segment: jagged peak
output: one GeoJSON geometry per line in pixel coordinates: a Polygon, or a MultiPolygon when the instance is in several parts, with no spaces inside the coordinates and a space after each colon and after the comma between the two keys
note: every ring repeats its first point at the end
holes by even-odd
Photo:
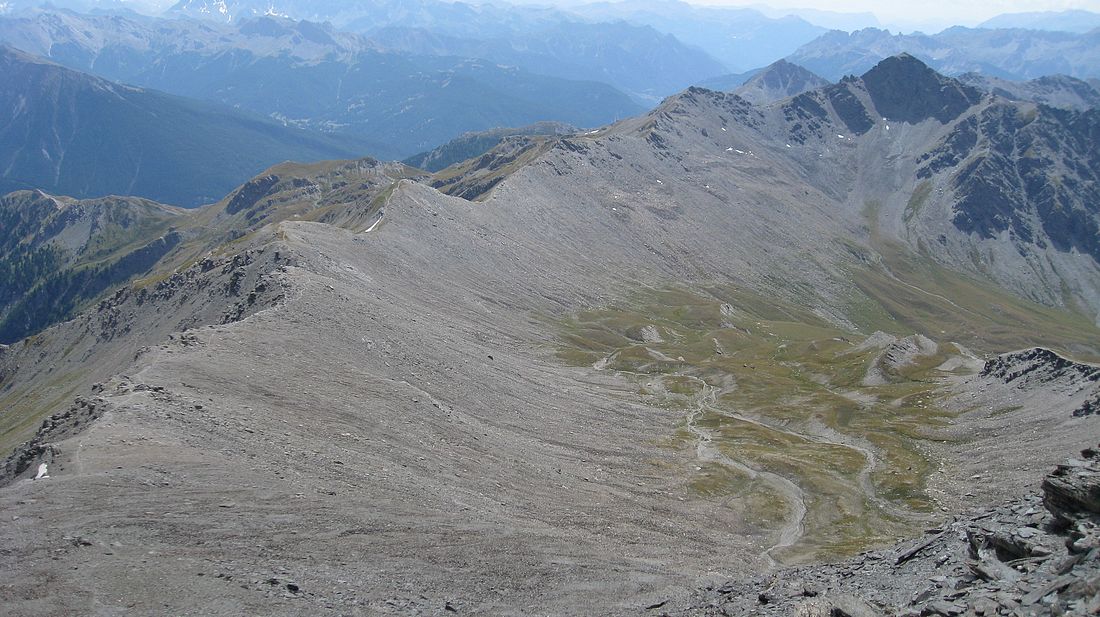
{"type": "Polygon", "coordinates": [[[885,58],[879,62],[862,76],[864,80],[886,74],[902,74],[906,76],[915,76],[926,80],[931,79],[938,81],[948,79],[938,73],[927,64],[915,56],[907,52],[901,53],[885,58]]]}
{"type": "Polygon", "coordinates": [[[934,117],[943,124],[953,120],[982,98],[980,91],[957,80],[941,75],[920,59],[908,53],[902,53],[885,59],[864,74],[861,78],[879,114],[886,118],[915,124],[934,117]]]}

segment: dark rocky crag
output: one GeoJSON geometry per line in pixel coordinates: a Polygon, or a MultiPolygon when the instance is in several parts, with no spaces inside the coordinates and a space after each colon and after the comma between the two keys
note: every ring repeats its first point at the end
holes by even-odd
{"type": "Polygon", "coordinates": [[[943,123],[953,120],[979,101],[981,96],[977,89],[941,75],[910,55],[904,53],[897,56],[887,58],[863,75],[862,79],[878,112],[885,118],[914,123],[933,117],[943,123]]]}
{"type": "Polygon", "coordinates": [[[1001,355],[988,361],[980,374],[983,377],[990,377],[1001,380],[1005,383],[1021,389],[1037,386],[1052,386],[1066,392],[1074,392],[1091,386],[1094,392],[1083,400],[1073,411],[1074,418],[1100,413],[1100,388],[1093,384],[1100,384],[1100,366],[1081,363],[1067,359],[1052,351],[1041,348],[1034,348],[1001,355]]]}

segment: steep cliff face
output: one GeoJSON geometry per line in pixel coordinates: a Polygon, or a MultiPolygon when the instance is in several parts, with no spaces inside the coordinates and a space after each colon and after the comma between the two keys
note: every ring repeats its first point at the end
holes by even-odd
{"type": "Polygon", "coordinates": [[[1097,110],[1073,111],[1026,103],[1012,103],[994,99],[962,116],[921,158],[916,176],[928,184],[918,184],[908,207],[910,229],[929,246],[938,246],[947,261],[974,269],[1023,294],[1049,304],[1079,304],[1092,314],[1097,315],[1097,291],[1092,284],[1100,255],[1100,191],[1097,187],[1100,152],[1096,143],[1100,122],[1097,110]]]}
{"type": "Polygon", "coordinates": [[[1057,393],[1071,401],[1071,414],[1075,417],[1091,416],[1100,413],[1100,365],[1076,362],[1047,349],[1033,348],[999,356],[988,361],[981,372],[981,376],[1000,380],[1021,392],[1044,389],[1057,393]]]}
{"type": "Polygon", "coordinates": [[[1020,244],[1044,248],[1049,244],[1062,252],[1079,251],[1100,260],[1100,188],[1097,184],[1100,161],[1100,111],[1075,112],[1046,107],[1027,108],[1014,105],[1001,104],[989,106],[959,125],[944,141],[917,175],[929,178],[936,169],[954,163],[952,187],[957,197],[953,222],[959,230],[986,238],[994,238],[1005,232],[1020,244]]]}

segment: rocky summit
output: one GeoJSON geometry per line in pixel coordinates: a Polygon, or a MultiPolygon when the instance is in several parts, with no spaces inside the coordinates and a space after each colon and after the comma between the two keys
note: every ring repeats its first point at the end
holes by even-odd
{"type": "Polygon", "coordinates": [[[648,113],[599,128],[504,131],[462,138],[421,161],[468,157],[433,171],[370,159],[271,166],[209,205],[186,211],[131,198],[71,199],[28,190],[4,197],[0,265],[12,272],[49,258],[63,269],[15,284],[0,280],[6,315],[30,316],[0,350],[0,606],[5,614],[279,615],[638,614],[954,615],[1095,614],[1100,273],[1095,243],[1096,110],[1076,111],[991,95],[902,54],[856,76],[763,103],[696,87],[670,97],[648,113]],[[29,310],[52,288],[72,301],[55,315],[29,310]]]}

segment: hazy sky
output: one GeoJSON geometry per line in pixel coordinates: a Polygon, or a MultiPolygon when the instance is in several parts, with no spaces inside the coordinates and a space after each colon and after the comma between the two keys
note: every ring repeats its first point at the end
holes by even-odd
{"type": "Polygon", "coordinates": [[[945,22],[972,25],[1001,13],[1079,9],[1100,12],[1100,0],[922,0],[918,2],[908,1],[868,0],[688,0],[695,4],[734,5],[765,5],[777,8],[799,7],[842,12],[872,12],[884,22],[893,21],[916,23],[938,23],[945,22]]]}

